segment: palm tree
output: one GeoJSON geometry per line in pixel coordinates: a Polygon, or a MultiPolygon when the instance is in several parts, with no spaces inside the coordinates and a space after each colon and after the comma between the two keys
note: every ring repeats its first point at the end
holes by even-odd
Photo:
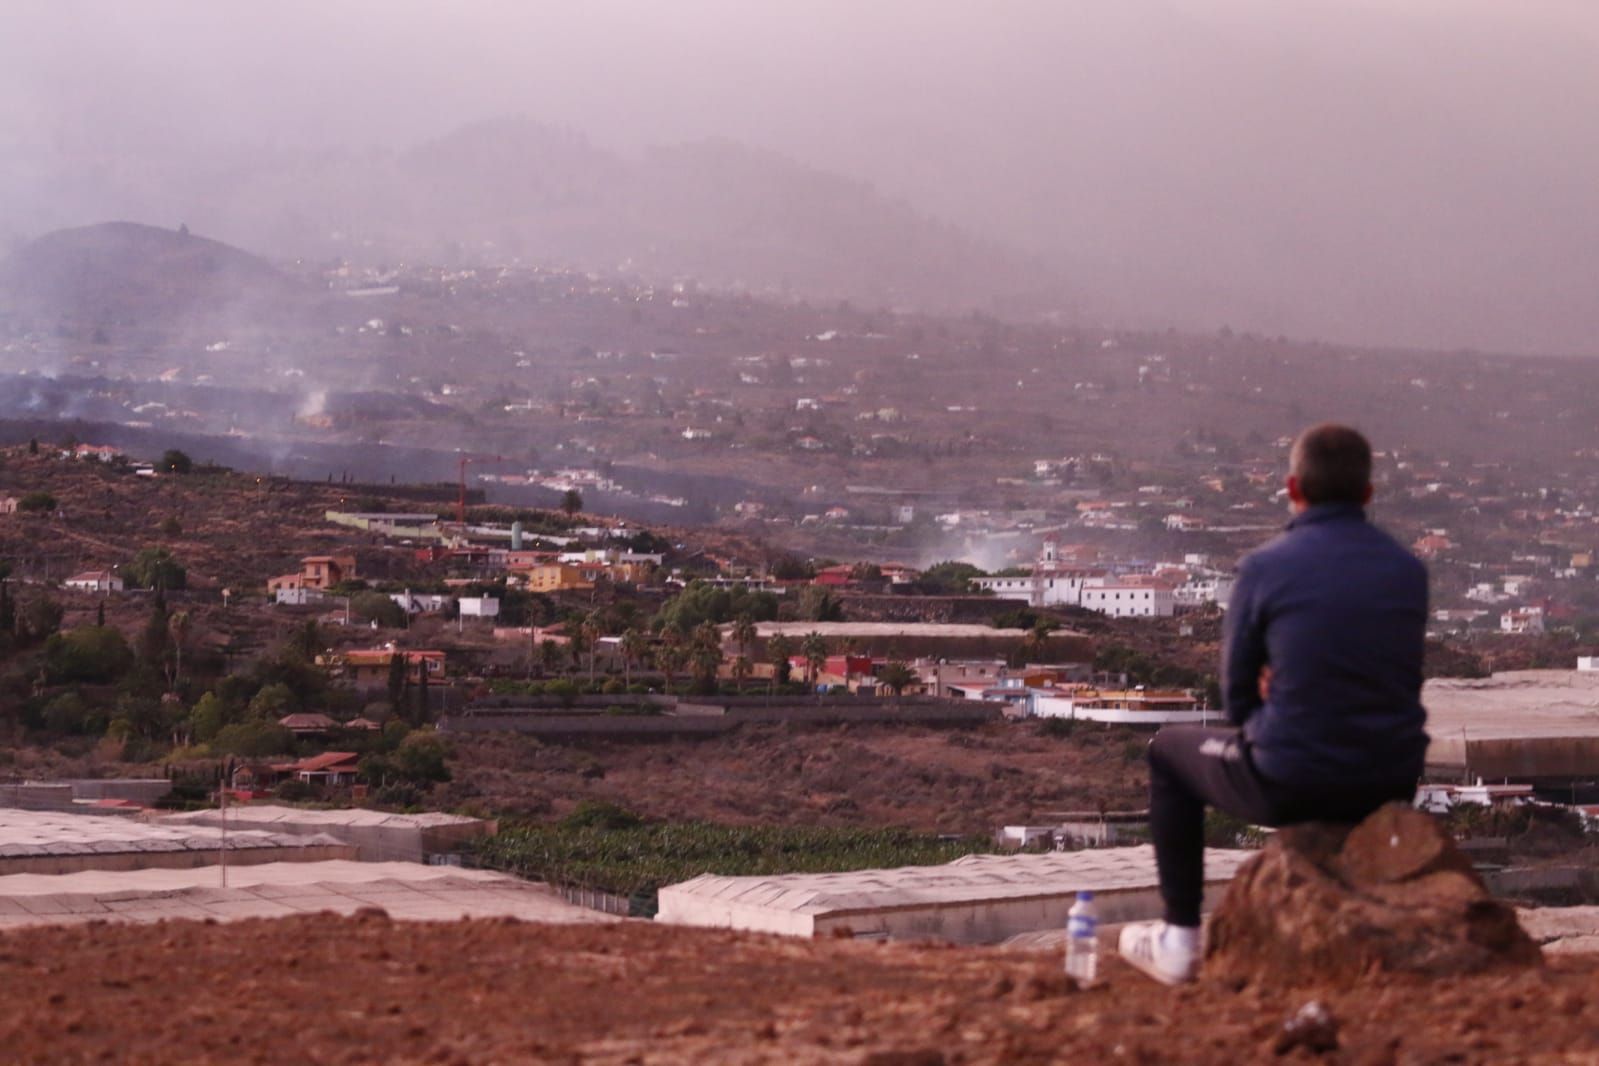
{"type": "Polygon", "coordinates": [[[591,686],[595,679],[595,666],[599,640],[603,633],[599,612],[595,611],[588,614],[580,625],[580,630],[587,648],[589,667],[589,679],[591,686]]]}
{"type": "Polygon", "coordinates": [[[623,660],[625,684],[631,686],[631,669],[634,663],[641,661],[648,649],[648,642],[643,633],[634,628],[628,628],[622,633],[619,648],[623,660]]]}
{"type": "Polygon", "coordinates": [[[182,658],[182,650],[192,628],[190,614],[186,611],[177,611],[169,617],[168,626],[173,652],[173,664],[169,682],[169,690],[175,691],[181,678],[182,658]]]}
{"type": "Polygon", "coordinates": [[[1056,624],[1045,618],[1039,618],[1029,632],[1022,646],[1025,655],[1035,660],[1042,660],[1047,647],[1049,637],[1056,624]]]}
{"type": "Polygon", "coordinates": [[[767,652],[773,671],[769,693],[775,694],[776,685],[781,682],[786,684],[789,680],[790,660],[793,653],[792,642],[786,635],[777,632],[767,643],[767,652]]]}
{"type": "Polygon", "coordinates": [[[722,661],[721,640],[720,630],[713,622],[705,621],[695,628],[689,651],[689,659],[693,666],[696,682],[703,691],[710,693],[715,691],[717,670],[722,661]]]}
{"type": "Polygon", "coordinates": [[[893,691],[897,703],[900,699],[905,688],[919,680],[918,676],[912,668],[902,661],[889,661],[878,674],[878,680],[893,691]]]}
{"type": "Polygon", "coordinates": [[[540,659],[541,673],[550,673],[558,669],[562,658],[562,654],[560,644],[552,638],[547,638],[540,644],[540,659]]]}
{"type": "Polygon", "coordinates": [[[740,615],[735,621],[732,628],[732,635],[742,655],[748,656],[751,652],[754,643],[757,638],[757,626],[750,614],[746,613],[740,615]]]}
{"type": "Polygon", "coordinates": [[[565,491],[561,501],[561,509],[569,518],[583,511],[584,502],[580,493],[574,488],[565,491]]]}
{"type": "Polygon", "coordinates": [[[828,651],[826,640],[817,631],[811,631],[802,641],[801,652],[805,659],[807,684],[814,688],[818,677],[826,662],[828,651]]]}
{"type": "Polygon", "coordinates": [[[676,671],[683,665],[685,658],[685,652],[682,644],[664,644],[657,650],[656,657],[657,666],[664,675],[665,689],[669,694],[672,690],[676,671]]]}
{"type": "Polygon", "coordinates": [[[753,665],[748,655],[740,654],[731,665],[731,672],[737,686],[742,693],[745,684],[753,671],[753,665]]]}

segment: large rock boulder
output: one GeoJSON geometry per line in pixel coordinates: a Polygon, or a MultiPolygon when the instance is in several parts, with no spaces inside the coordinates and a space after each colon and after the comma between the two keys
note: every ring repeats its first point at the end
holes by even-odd
{"type": "Polygon", "coordinates": [[[1539,948],[1519,926],[1514,910],[1492,898],[1452,840],[1432,817],[1403,803],[1390,803],[1356,826],[1314,823],[1284,829],[1237,873],[1210,923],[1204,973],[1208,977],[1294,982],[1310,979],[1353,978],[1375,970],[1441,975],[1477,972],[1499,966],[1537,965],[1542,959],[1539,948]]]}

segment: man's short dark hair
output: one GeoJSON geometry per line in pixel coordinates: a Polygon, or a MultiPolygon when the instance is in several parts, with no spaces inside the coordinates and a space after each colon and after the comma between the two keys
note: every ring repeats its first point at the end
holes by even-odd
{"type": "Polygon", "coordinates": [[[1372,462],[1370,445],[1364,436],[1350,427],[1326,422],[1304,431],[1295,442],[1291,452],[1290,473],[1297,479],[1301,493],[1309,504],[1340,503],[1364,504],[1370,486],[1372,462]]]}

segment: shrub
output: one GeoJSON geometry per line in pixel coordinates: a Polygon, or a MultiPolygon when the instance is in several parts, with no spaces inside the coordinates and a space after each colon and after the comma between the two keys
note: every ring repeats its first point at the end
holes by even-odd
{"type": "Polygon", "coordinates": [[[292,753],[294,746],[294,735],[274,722],[251,721],[224,726],[209,745],[215,753],[236,755],[243,757],[257,757],[292,753]]]}
{"type": "Polygon", "coordinates": [[[310,783],[296,779],[290,779],[282,782],[273,789],[276,798],[288,802],[301,802],[318,798],[318,789],[310,783]]]}
{"type": "Polygon", "coordinates": [[[589,829],[618,830],[634,828],[643,824],[643,819],[634,812],[611,802],[586,800],[579,803],[573,812],[561,821],[561,827],[568,830],[589,829]]]}
{"type": "Polygon", "coordinates": [[[141,588],[180,590],[186,587],[186,570],[171,554],[166,548],[148,547],[139,551],[131,562],[122,571],[128,583],[141,588]]]}
{"type": "Polygon", "coordinates": [[[286,684],[280,682],[267,685],[260,689],[251,700],[247,708],[249,715],[253,718],[275,722],[279,719],[295,711],[297,704],[294,691],[286,684]]]}
{"type": "Polygon", "coordinates": [[[580,693],[577,685],[569,680],[562,679],[545,684],[545,694],[558,699],[563,707],[570,708],[574,706],[580,693]]]}
{"type": "Polygon", "coordinates": [[[187,454],[177,449],[169,449],[163,453],[155,468],[161,471],[182,475],[189,474],[193,468],[193,462],[187,454]]]}
{"type": "Polygon", "coordinates": [[[376,621],[378,625],[387,628],[399,628],[405,624],[406,618],[404,609],[386,594],[373,591],[358,592],[350,598],[350,608],[352,613],[368,621],[376,621]]]}
{"type": "Polygon", "coordinates": [[[59,633],[50,637],[45,646],[46,674],[51,683],[109,683],[118,680],[133,663],[133,653],[119,630],[109,626],[81,626],[64,633],[59,633]]]}
{"type": "Polygon", "coordinates": [[[71,691],[54,696],[45,706],[42,714],[45,727],[53,733],[72,735],[89,735],[103,732],[105,724],[102,716],[96,716],[77,692],[71,691]]]}
{"type": "Polygon", "coordinates": [[[1040,721],[1038,728],[1040,734],[1047,737],[1061,738],[1070,737],[1075,730],[1076,722],[1075,718],[1061,717],[1047,717],[1040,721]]]}
{"type": "Polygon", "coordinates": [[[23,495],[18,501],[17,507],[19,511],[33,513],[37,513],[54,511],[57,506],[57,499],[48,492],[36,491],[23,495]]]}

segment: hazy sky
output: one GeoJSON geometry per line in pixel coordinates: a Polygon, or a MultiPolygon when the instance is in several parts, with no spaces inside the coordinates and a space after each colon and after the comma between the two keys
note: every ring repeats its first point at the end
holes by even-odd
{"type": "MultiPolygon", "coordinates": [[[[17,2],[0,11],[0,171],[41,173],[106,154],[227,154],[243,149],[405,145],[477,119],[516,113],[571,126],[619,151],[717,134],[775,149],[812,165],[864,178],[919,208],[1062,263],[1106,318],[1242,328],[1378,342],[1599,352],[1599,308],[1589,292],[1599,274],[1599,4],[1589,0],[865,0],[523,0],[503,3],[269,2],[17,2]]],[[[9,230],[26,234],[30,217],[60,224],[60,214],[31,201],[48,182],[11,182],[27,192],[0,209],[9,230]]],[[[71,213],[91,215],[99,204],[71,203],[71,213]]]]}

